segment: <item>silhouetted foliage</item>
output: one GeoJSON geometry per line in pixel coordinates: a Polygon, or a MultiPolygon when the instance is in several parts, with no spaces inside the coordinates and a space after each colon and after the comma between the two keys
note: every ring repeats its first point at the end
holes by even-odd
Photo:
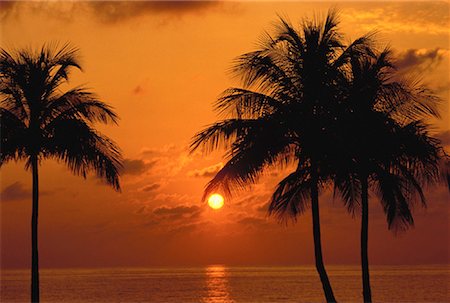
{"type": "Polygon", "coordinates": [[[341,196],[348,210],[353,214],[362,207],[362,231],[361,238],[364,300],[371,301],[368,273],[367,240],[369,188],[373,190],[380,198],[390,228],[403,229],[412,224],[411,205],[417,196],[425,206],[424,186],[438,182],[445,178],[449,181],[448,165],[443,169],[439,162],[448,161],[439,141],[430,136],[424,117],[439,117],[438,99],[418,81],[399,79],[389,50],[378,51],[375,47],[374,34],[370,33],[345,46],[337,28],[337,13],[330,11],[325,21],[305,20],[298,30],[281,17],[273,35],[265,34],[261,39],[258,50],[242,55],[236,59],[232,70],[241,80],[243,87],[227,89],[215,104],[216,110],[227,118],[206,128],[194,137],[191,146],[193,150],[202,146],[206,152],[221,148],[226,148],[227,163],[206,186],[203,199],[216,190],[230,195],[256,181],[266,167],[284,167],[288,164],[296,164],[296,170],[279,182],[270,200],[269,213],[277,215],[283,220],[288,217],[295,218],[312,205],[317,269],[321,277],[327,301],[335,301],[322,262],[318,216],[318,191],[330,184],[334,184],[334,193],[341,196]]]}
{"type": "Polygon", "coordinates": [[[352,213],[361,206],[362,219],[361,242],[364,302],[372,302],[369,278],[368,255],[368,214],[369,190],[372,189],[379,198],[387,218],[389,228],[405,229],[414,224],[411,208],[417,196],[425,207],[426,203],[423,186],[441,182],[441,160],[446,156],[438,140],[429,136],[428,127],[422,119],[429,117],[439,117],[439,101],[421,82],[398,78],[390,50],[386,49],[380,52],[373,50],[353,56],[348,67],[348,75],[340,85],[345,101],[339,114],[342,122],[336,129],[336,137],[340,142],[341,148],[336,152],[338,159],[335,165],[336,173],[334,177],[335,191],[339,191],[348,209],[352,213]]]}
{"type": "Polygon", "coordinates": [[[233,88],[226,90],[216,104],[216,110],[231,117],[218,122],[199,133],[194,138],[191,147],[195,149],[202,145],[208,151],[222,147],[227,149],[227,162],[206,187],[204,197],[217,190],[229,195],[234,191],[256,181],[266,167],[284,167],[288,164],[297,163],[297,169],[278,184],[272,197],[268,213],[277,215],[283,220],[287,217],[294,218],[305,211],[311,202],[313,217],[313,228],[317,268],[323,285],[325,295],[328,302],[334,302],[335,300],[323,263],[321,250],[318,199],[318,192],[330,179],[332,171],[332,160],[335,141],[333,130],[339,122],[336,116],[340,106],[341,94],[338,84],[345,78],[346,65],[353,54],[363,53],[370,43],[371,35],[361,37],[348,46],[343,44],[341,35],[337,29],[338,21],[336,11],[330,11],[324,21],[314,20],[305,20],[298,30],[281,17],[273,35],[266,34],[261,40],[258,50],[242,55],[236,59],[233,70],[243,83],[243,88],[233,88]]]}
{"type": "Polygon", "coordinates": [[[68,81],[72,69],[81,69],[77,56],[77,50],[67,44],[60,48],[50,45],[42,47],[39,51],[21,50],[10,52],[2,48],[0,52],[0,119],[1,129],[0,166],[9,161],[26,160],[26,168],[32,168],[33,176],[32,252],[32,302],[39,302],[39,286],[37,244],[38,182],[38,164],[45,159],[53,159],[65,163],[72,172],[85,178],[89,171],[94,171],[98,177],[102,178],[116,190],[120,190],[119,173],[121,166],[121,157],[120,150],[114,142],[94,129],[94,123],[117,123],[117,116],[110,106],[100,100],[92,93],[81,87],[74,88],[64,92],[60,92],[60,86],[68,81]]]}

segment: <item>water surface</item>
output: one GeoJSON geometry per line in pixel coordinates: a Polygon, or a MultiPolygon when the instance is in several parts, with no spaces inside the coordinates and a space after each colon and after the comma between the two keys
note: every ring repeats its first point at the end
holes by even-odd
{"type": "MultiPolygon", "coordinates": [[[[41,269],[41,302],[48,302],[195,302],[220,303],[243,302],[324,302],[319,279],[313,267],[226,267],[219,264],[206,267],[190,268],[132,268],[110,269],[41,269]]],[[[434,266],[390,266],[372,266],[371,271],[372,293],[375,302],[450,302],[449,292],[450,266],[446,265],[434,266]]],[[[358,266],[328,266],[329,275],[337,298],[340,302],[362,302],[360,272],[358,266]]],[[[1,275],[1,302],[29,302],[29,270],[2,270],[1,275]]]]}

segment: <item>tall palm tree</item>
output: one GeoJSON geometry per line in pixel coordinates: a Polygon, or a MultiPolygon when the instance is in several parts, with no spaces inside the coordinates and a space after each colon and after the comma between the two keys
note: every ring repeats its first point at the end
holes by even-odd
{"type": "Polygon", "coordinates": [[[364,302],[372,302],[369,271],[368,244],[369,189],[373,188],[379,197],[386,214],[389,228],[406,228],[414,223],[411,211],[411,206],[417,195],[424,206],[426,202],[422,187],[440,181],[440,161],[444,153],[439,141],[429,135],[428,126],[421,120],[429,116],[438,117],[438,99],[428,90],[416,83],[397,77],[391,53],[387,48],[381,52],[370,51],[363,55],[359,54],[350,60],[348,78],[339,86],[346,89],[347,96],[340,113],[341,123],[337,130],[337,140],[340,140],[340,159],[336,162],[335,189],[340,192],[349,210],[354,213],[356,206],[361,206],[361,253],[363,296],[364,302]]]}
{"type": "Polygon", "coordinates": [[[39,203],[38,166],[45,159],[53,159],[65,163],[74,174],[85,177],[89,171],[93,171],[115,189],[120,191],[119,178],[119,170],[121,166],[121,156],[119,148],[107,137],[96,131],[93,126],[94,122],[117,123],[118,118],[110,106],[99,100],[94,94],[80,87],[63,92],[59,90],[60,86],[68,81],[69,73],[73,68],[81,69],[77,56],[77,49],[66,45],[60,48],[45,46],[36,52],[25,50],[10,52],[2,48],[0,52],[0,91],[1,101],[0,110],[1,136],[0,165],[12,160],[26,160],[26,169],[31,168],[32,174],[32,263],[31,302],[39,302],[38,228],[38,209],[39,203]]]}
{"type": "Polygon", "coordinates": [[[284,166],[290,163],[297,163],[297,169],[279,184],[273,195],[269,209],[269,214],[277,214],[282,218],[291,217],[295,218],[311,204],[316,268],[320,277],[327,302],[336,302],[323,262],[320,231],[319,190],[330,179],[330,153],[333,149],[332,130],[337,121],[332,109],[337,106],[340,94],[336,85],[343,76],[344,66],[352,53],[362,52],[370,39],[362,36],[346,48],[337,29],[338,21],[336,12],[330,10],[324,22],[316,20],[306,20],[298,31],[286,20],[281,17],[274,36],[267,34],[262,38],[259,50],[245,54],[237,58],[232,71],[242,79],[243,88],[229,88],[216,103],[216,109],[229,117],[210,126],[200,132],[193,138],[191,149],[195,150],[201,146],[205,147],[206,152],[223,147],[227,149],[227,162],[206,187],[203,198],[217,190],[229,195],[251,183],[255,183],[265,168],[284,166]]]}

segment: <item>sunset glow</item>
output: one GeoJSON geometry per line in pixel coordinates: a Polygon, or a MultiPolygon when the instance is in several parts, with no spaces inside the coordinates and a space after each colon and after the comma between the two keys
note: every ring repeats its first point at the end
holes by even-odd
{"type": "Polygon", "coordinates": [[[224,198],[219,194],[212,194],[208,199],[208,205],[213,209],[217,210],[223,207],[224,203],[224,198]]]}
{"type": "Polygon", "coordinates": [[[450,1],[354,1],[144,0],[126,1],[64,0],[2,0],[0,10],[0,302],[203,302],[207,303],[288,302],[449,302],[450,244],[449,214],[450,174],[450,1]]]}
{"type": "MultiPolygon", "coordinates": [[[[314,249],[311,230],[311,210],[307,208],[296,224],[279,225],[276,217],[267,217],[268,203],[278,183],[296,168],[275,169],[261,175],[251,189],[240,191],[231,199],[215,196],[216,202],[201,203],[204,187],[229,160],[221,149],[205,156],[201,151],[189,153],[189,145],[194,134],[226,116],[214,111],[215,101],[225,89],[241,85],[239,77],[233,78],[229,71],[235,58],[256,49],[265,32],[273,33],[277,15],[286,16],[296,26],[300,26],[304,18],[324,16],[330,7],[336,6],[340,12],[340,31],[348,42],[375,30],[381,37],[380,49],[387,43],[394,51],[403,75],[420,76],[442,100],[442,119],[436,122],[435,133],[443,140],[446,150],[450,152],[450,107],[448,103],[450,78],[449,19],[448,2],[355,2],[251,1],[176,1],[0,1],[1,46],[10,51],[23,48],[37,50],[44,44],[59,41],[61,46],[67,42],[77,48],[83,71],[71,70],[69,83],[61,91],[84,86],[113,108],[120,117],[117,125],[95,124],[96,129],[116,142],[123,154],[123,168],[120,175],[121,192],[113,191],[93,174],[89,174],[87,180],[73,174],[62,161],[43,160],[39,170],[39,259],[41,268],[109,268],[126,265],[137,267],[183,266],[220,264],[251,265],[314,265],[314,249]]],[[[373,195],[370,204],[370,262],[377,264],[440,264],[448,262],[449,250],[448,207],[449,195],[444,187],[426,190],[428,208],[414,208],[415,228],[398,236],[388,229],[383,209],[373,195]]],[[[0,168],[1,269],[30,268],[30,228],[32,183],[31,171],[24,169],[26,161],[9,161],[0,168]]],[[[329,264],[360,264],[360,215],[350,216],[338,195],[333,199],[332,189],[320,192],[320,213],[324,260],[329,264]]],[[[29,297],[25,290],[23,299],[14,293],[13,299],[25,302],[29,297]]],[[[218,188],[210,190],[211,194],[224,193],[218,188]]]]}

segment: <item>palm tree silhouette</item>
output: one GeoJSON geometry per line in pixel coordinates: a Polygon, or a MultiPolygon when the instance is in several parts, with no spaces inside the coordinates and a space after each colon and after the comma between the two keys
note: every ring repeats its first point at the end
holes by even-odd
{"type": "Polygon", "coordinates": [[[39,302],[38,228],[38,209],[39,203],[38,166],[43,159],[53,159],[65,163],[72,172],[85,178],[89,171],[93,171],[115,189],[120,191],[119,178],[119,170],[121,166],[121,153],[115,143],[95,130],[92,125],[96,122],[117,123],[118,118],[110,106],[97,99],[95,95],[80,87],[61,93],[59,89],[60,85],[68,81],[69,73],[73,68],[81,69],[77,56],[78,50],[67,44],[62,47],[43,46],[40,51],[22,50],[11,52],[1,49],[0,56],[1,130],[0,166],[9,161],[26,160],[26,168],[32,168],[32,263],[31,302],[39,302]]]}
{"type": "Polygon", "coordinates": [[[232,116],[208,127],[194,137],[191,146],[191,151],[203,146],[206,152],[223,147],[227,149],[227,162],[206,187],[203,198],[217,190],[229,195],[251,183],[255,183],[266,167],[284,167],[290,163],[297,163],[297,170],[280,182],[273,194],[269,208],[269,213],[278,215],[282,220],[288,217],[295,218],[304,212],[311,202],[316,268],[320,277],[327,302],[336,302],[323,262],[321,243],[319,213],[319,191],[330,179],[333,147],[332,130],[337,122],[335,114],[341,92],[336,84],[344,77],[345,65],[352,54],[364,52],[370,36],[361,37],[347,47],[342,43],[340,34],[337,29],[338,21],[336,11],[330,10],[324,22],[316,20],[306,20],[298,31],[286,20],[281,17],[274,36],[267,34],[261,39],[259,50],[239,56],[234,65],[233,72],[241,78],[244,88],[229,88],[216,103],[216,108],[219,112],[232,116]]]}
{"type": "Polygon", "coordinates": [[[424,206],[426,203],[423,187],[441,181],[440,160],[446,157],[439,141],[429,136],[428,127],[422,120],[427,117],[439,117],[438,108],[439,100],[427,89],[416,82],[401,79],[397,76],[390,49],[386,49],[379,53],[368,48],[366,54],[352,56],[349,67],[349,75],[340,86],[346,90],[347,96],[339,114],[341,123],[337,130],[336,138],[340,141],[340,150],[336,152],[340,160],[336,161],[335,190],[339,192],[350,212],[354,212],[356,207],[361,206],[361,253],[363,296],[364,302],[372,302],[369,273],[368,248],[368,216],[369,188],[373,188],[379,197],[387,217],[389,229],[404,229],[414,223],[410,208],[417,195],[424,206]]]}

